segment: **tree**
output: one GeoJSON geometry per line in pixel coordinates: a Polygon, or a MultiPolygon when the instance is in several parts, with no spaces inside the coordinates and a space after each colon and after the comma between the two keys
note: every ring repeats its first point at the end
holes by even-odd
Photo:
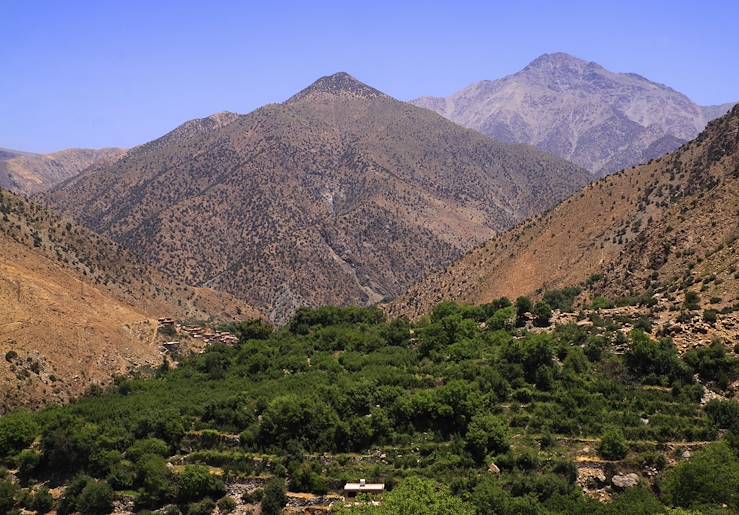
{"type": "Polygon", "coordinates": [[[522,296],[517,298],[515,303],[517,316],[517,325],[523,325],[525,321],[525,317],[526,313],[530,313],[532,311],[533,305],[530,299],[522,296]]]}
{"type": "Polygon", "coordinates": [[[620,429],[610,429],[604,433],[598,448],[598,451],[604,458],[612,460],[619,460],[624,459],[628,451],[628,446],[625,438],[620,429]]]}
{"type": "Polygon", "coordinates": [[[149,506],[160,504],[173,498],[175,491],[174,481],[171,473],[167,467],[166,462],[163,457],[151,455],[144,455],[137,465],[137,481],[141,486],[141,491],[139,497],[141,504],[149,506]]]}
{"type": "Polygon", "coordinates": [[[490,329],[497,330],[502,330],[500,329],[508,330],[514,328],[516,317],[516,312],[514,306],[509,306],[498,310],[488,319],[487,324],[490,329]]]}
{"type": "Polygon", "coordinates": [[[31,413],[22,410],[11,414],[0,417],[0,458],[6,457],[13,454],[30,445],[38,432],[38,426],[31,413]]]}
{"type": "Polygon", "coordinates": [[[285,482],[280,479],[273,479],[265,485],[261,503],[261,513],[265,515],[278,515],[282,513],[283,509],[287,502],[285,482]]]}
{"type": "Polygon", "coordinates": [[[552,314],[552,310],[550,306],[547,302],[542,301],[535,304],[533,313],[535,317],[535,324],[541,327],[545,327],[549,325],[552,314]]]}
{"type": "Polygon", "coordinates": [[[10,513],[16,504],[16,498],[18,491],[18,489],[15,484],[8,480],[0,480],[0,513],[10,513]]]}
{"type": "Polygon", "coordinates": [[[42,487],[32,494],[28,502],[28,508],[40,514],[45,514],[52,510],[54,505],[54,500],[48,488],[42,487]]]}
{"type": "Polygon", "coordinates": [[[76,501],[76,507],[78,511],[84,515],[103,515],[112,512],[113,491],[106,481],[90,480],[83,489],[76,501]]]}
{"type": "Polygon", "coordinates": [[[169,446],[163,440],[156,438],[144,438],[146,439],[137,440],[127,449],[126,456],[130,461],[137,462],[143,455],[153,455],[165,457],[170,455],[169,446]]]}
{"type": "Polygon", "coordinates": [[[53,427],[43,435],[42,442],[45,464],[48,468],[58,474],[83,470],[87,467],[91,456],[96,453],[97,445],[98,429],[96,425],[87,423],[76,417],[62,417],[51,426],[53,427]]]}
{"type": "Polygon", "coordinates": [[[492,415],[474,415],[470,423],[468,430],[465,436],[465,446],[478,463],[483,463],[485,456],[489,453],[502,453],[507,451],[509,446],[507,425],[500,419],[492,415]]]}
{"type": "Polygon", "coordinates": [[[37,469],[42,460],[42,455],[37,451],[29,449],[25,449],[16,455],[13,459],[18,470],[19,477],[26,479],[30,478],[37,469]]]}
{"type": "Polygon", "coordinates": [[[184,502],[196,500],[206,497],[218,498],[225,494],[225,487],[223,481],[217,477],[212,475],[207,467],[200,465],[187,465],[182,473],[178,476],[179,490],[179,499],[184,502]]]}
{"type": "Polygon", "coordinates": [[[726,503],[729,508],[736,510],[739,506],[739,459],[724,442],[711,445],[699,452],[688,461],[680,464],[668,472],[663,484],[663,488],[669,500],[676,505],[687,508],[698,507],[702,505],[726,503]]]}
{"type": "Polygon", "coordinates": [[[478,514],[515,515],[542,515],[545,511],[536,498],[530,496],[518,497],[513,496],[501,486],[497,480],[489,476],[484,478],[476,487],[472,494],[471,501],[475,506],[478,514]]]}

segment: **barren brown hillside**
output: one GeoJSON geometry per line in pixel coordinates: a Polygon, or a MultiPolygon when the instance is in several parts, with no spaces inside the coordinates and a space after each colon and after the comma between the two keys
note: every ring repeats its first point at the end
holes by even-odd
{"type": "Polygon", "coordinates": [[[0,190],[0,359],[0,411],[19,405],[35,407],[48,403],[63,402],[82,393],[92,384],[106,383],[116,374],[124,373],[143,365],[161,363],[158,345],[154,344],[157,317],[237,319],[259,317],[258,313],[228,294],[181,285],[147,265],[141,263],[129,252],[112,242],[53,214],[26,199],[0,190]]]}
{"type": "Polygon", "coordinates": [[[211,286],[228,292],[268,311],[273,320],[282,321],[301,305],[368,304],[399,293],[423,275],[442,266],[501,230],[549,207],[589,181],[589,174],[576,166],[525,146],[500,144],[473,131],[459,127],[430,111],[397,101],[343,73],[321,79],[285,103],[265,107],[245,116],[224,113],[188,123],[157,140],[131,150],[119,161],[61,185],[46,197],[52,206],[147,258],[152,264],[190,284],[211,286]]]}
{"type": "Polygon", "coordinates": [[[739,225],[739,107],[735,107],[728,115],[710,123],[697,138],[668,156],[643,166],[627,170],[590,185],[552,210],[518,226],[472,251],[444,272],[429,276],[388,308],[393,313],[414,317],[423,314],[439,301],[448,299],[481,304],[499,296],[534,295],[546,289],[585,284],[590,279],[588,295],[625,296],[648,290],[674,292],[689,289],[697,291],[705,298],[721,299],[714,307],[735,303],[739,291],[737,270],[739,225]]]}

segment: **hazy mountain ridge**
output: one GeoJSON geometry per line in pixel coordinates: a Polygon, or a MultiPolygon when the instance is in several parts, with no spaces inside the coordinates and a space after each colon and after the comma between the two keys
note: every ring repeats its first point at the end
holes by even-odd
{"type": "Polygon", "coordinates": [[[44,191],[68,179],[77,175],[92,165],[100,165],[110,163],[125,154],[125,150],[118,148],[104,148],[102,149],[68,149],[48,154],[36,154],[5,149],[0,149],[0,187],[4,188],[17,193],[32,194],[44,191]]]}
{"type": "Polygon", "coordinates": [[[189,122],[159,139],[129,151],[122,160],[62,184],[47,196],[51,205],[145,256],[150,262],[186,282],[223,289],[269,311],[279,321],[301,305],[368,303],[399,292],[426,273],[444,265],[477,243],[556,202],[590,180],[586,171],[529,147],[504,145],[458,126],[433,113],[395,100],[342,72],[317,81],[282,104],[269,105],[243,116],[229,114],[224,123],[211,123],[209,118],[189,122]]]}
{"type": "Polygon", "coordinates": [[[710,120],[727,113],[732,104],[701,107],[679,92],[633,73],[614,73],[593,62],[588,62],[563,53],[541,55],[519,72],[496,81],[486,80],[473,84],[446,98],[422,97],[411,103],[436,111],[454,122],[479,131],[501,141],[531,144],[545,151],[569,160],[597,174],[602,175],[645,162],[659,155],[657,151],[670,151],[696,136],[710,120]]]}

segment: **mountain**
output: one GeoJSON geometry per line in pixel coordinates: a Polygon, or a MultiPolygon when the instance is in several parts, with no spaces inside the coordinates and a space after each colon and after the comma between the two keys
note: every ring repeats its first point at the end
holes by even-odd
{"type": "Polygon", "coordinates": [[[124,154],[126,150],[115,148],[93,149],[70,149],[48,154],[36,154],[16,151],[0,148],[0,187],[4,188],[17,193],[30,194],[42,192],[67,179],[75,176],[92,165],[109,163],[117,159],[124,154]]]}
{"type": "Polygon", "coordinates": [[[428,272],[440,268],[490,236],[553,205],[591,180],[587,171],[527,146],[502,144],[457,125],[432,112],[396,100],[342,72],[320,79],[282,104],[268,105],[246,115],[224,113],[188,122],[159,139],[132,149],[117,161],[59,185],[45,197],[51,206],[145,257],[151,263],[187,283],[224,290],[270,313],[272,320],[282,321],[301,305],[367,304],[400,292],[428,272]]]}
{"type": "Polygon", "coordinates": [[[588,297],[605,296],[613,299],[656,290],[672,295],[692,288],[706,301],[720,299],[709,307],[717,309],[736,307],[739,283],[739,107],[735,106],[729,114],[710,123],[698,137],[673,153],[646,165],[621,172],[591,184],[553,209],[530,220],[480,246],[443,272],[430,276],[412,288],[388,309],[394,314],[417,318],[442,299],[484,304],[499,296],[535,295],[549,289],[588,285],[588,297]]]}
{"type": "Polygon", "coordinates": [[[260,317],[259,313],[227,294],[182,285],[142,262],[119,245],[48,211],[27,199],[0,189],[0,343],[0,392],[0,413],[15,406],[37,407],[44,404],[67,401],[83,393],[90,385],[108,383],[114,374],[126,373],[143,365],[159,365],[161,361],[159,346],[154,344],[157,328],[156,317],[170,316],[182,319],[206,319],[212,316],[225,320],[260,317]]]}
{"type": "Polygon", "coordinates": [[[732,104],[718,106],[700,107],[684,95],[664,85],[652,82],[637,74],[612,72],[593,62],[585,61],[563,53],[541,55],[519,72],[498,80],[487,80],[476,83],[446,98],[422,97],[411,103],[430,109],[463,126],[477,130],[499,141],[530,144],[544,151],[564,158],[585,168],[598,175],[603,175],[646,162],[675,149],[698,134],[709,121],[728,112],[732,104]]]}

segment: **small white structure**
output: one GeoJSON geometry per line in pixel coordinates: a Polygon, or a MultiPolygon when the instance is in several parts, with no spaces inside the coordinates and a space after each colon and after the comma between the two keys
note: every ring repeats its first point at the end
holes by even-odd
{"type": "Polygon", "coordinates": [[[366,479],[360,479],[359,483],[346,483],[344,487],[344,492],[347,497],[351,498],[360,493],[364,493],[379,494],[384,492],[386,486],[382,483],[366,483],[366,479]]]}

